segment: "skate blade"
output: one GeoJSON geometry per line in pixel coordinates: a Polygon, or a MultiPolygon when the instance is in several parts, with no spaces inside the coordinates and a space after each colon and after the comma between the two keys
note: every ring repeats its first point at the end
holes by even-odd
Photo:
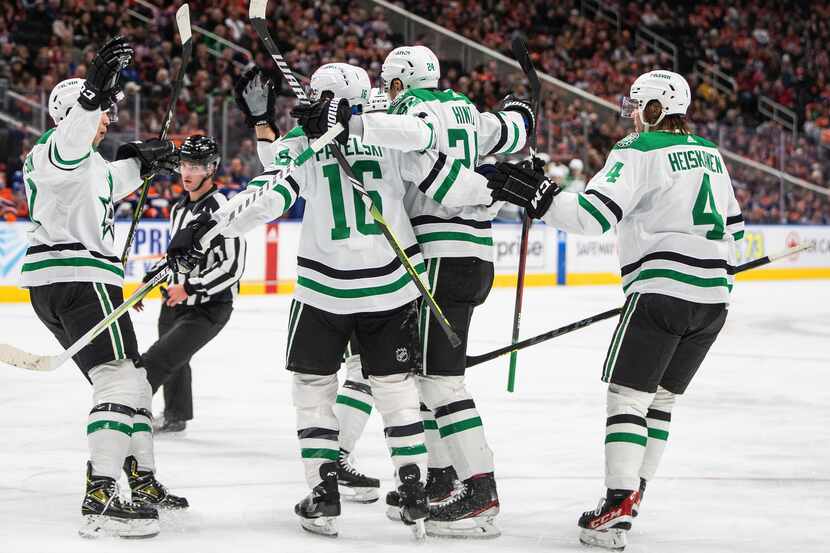
{"type": "Polygon", "coordinates": [[[415,541],[419,543],[423,543],[426,539],[427,536],[425,524],[425,519],[417,519],[411,526],[411,528],[415,541]]]}
{"type": "Polygon", "coordinates": [[[317,517],[319,518],[310,519],[300,518],[300,524],[303,529],[311,533],[317,534],[326,537],[334,538],[338,536],[338,533],[336,525],[336,517],[317,517]]]}
{"type": "Polygon", "coordinates": [[[498,511],[495,513],[489,514],[485,514],[475,517],[449,522],[429,520],[426,521],[426,531],[428,536],[435,537],[453,538],[462,539],[492,539],[500,536],[501,532],[497,526],[493,522],[495,515],[498,511]]]}
{"type": "Polygon", "coordinates": [[[127,520],[101,515],[84,515],[82,525],[78,532],[80,536],[89,539],[94,539],[102,537],[118,537],[130,539],[143,539],[155,537],[160,531],[158,519],[127,520]]]}
{"type": "Polygon", "coordinates": [[[366,504],[377,502],[379,498],[379,493],[378,488],[360,487],[352,487],[340,485],[338,487],[340,492],[341,500],[350,502],[366,504]]]}
{"type": "Polygon", "coordinates": [[[614,551],[621,551],[625,549],[627,542],[626,531],[621,529],[595,530],[591,530],[582,528],[579,539],[582,544],[587,546],[598,547],[614,551]]]}

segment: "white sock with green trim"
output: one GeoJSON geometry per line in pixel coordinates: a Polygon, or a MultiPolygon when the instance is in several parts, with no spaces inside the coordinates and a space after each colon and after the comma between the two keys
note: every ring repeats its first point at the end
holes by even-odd
{"type": "Polygon", "coordinates": [[[338,384],[336,374],[327,376],[301,374],[294,372],[292,394],[297,416],[297,429],[301,452],[307,482],[312,489],[321,482],[319,467],[324,463],[337,460],[339,453],[339,426],[333,410],[338,384]]]}
{"type": "Polygon", "coordinates": [[[397,471],[401,466],[414,463],[418,466],[421,474],[421,480],[425,481],[427,473],[427,452],[423,424],[420,415],[420,402],[414,376],[410,374],[395,374],[386,376],[370,376],[369,378],[376,405],[383,419],[385,436],[395,470],[396,485],[400,485],[397,471]]]}
{"type": "Polygon", "coordinates": [[[88,416],[87,435],[93,475],[119,478],[125,458],[128,454],[133,428],[134,407],[139,400],[140,392],[133,362],[121,360],[103,364],[95,367],[89,371],[89,377],[93,384],[93,399],[94,405],[88,416]]]}
{"type": "Polygon", "coordinates": [[[639,472],[640,477],[648,481],[654,477],[666,446],[668,437],[672,410],[676,399],[676,395],[659,386],[657,392],[647,412],[646,419],[648,431],[648,439],[644,458],[639,472]]]}
{"type": "Polygon", "coordinates": [[[643,462],[647,441],[646,413],[655,394],[641,391],[615,384],[609,384],[607,398],[607,414],[605,444],[605,483],[607,488],[616,489],[635,490],[639,489],[639,472],[643,462]]]}
{"type": "Polygon", "coordinates": [[[463,376],[421,376],[419,380],[419,387],[423,401],[434,415],[441,441],[446,446],[451,462],[460,480],[466,480],[476,475],[494,472],[494,462],[493,453],[487,443],[483,429],[482,421],[472,398],[465,386],[463,376]]]}
{"type": "Polygon", "coordinates": [[[152,389],[146,377],[146,369],[140,368],[135,371],[142,393],[133,421],[133,431],[130,443],[129,454],[136,458],[139,470],[155,472],[154,445],[154,440],[151,423],[152,419],[152,389]]]}
{"type": "Polygon", "coordinates": [[[428,468],[442,469],[452,465],[452,460],[447,446],[441,439],[435,419],[433,414],[425,404],[421,402],[420,411],[424,426],[426,442],[428,453],[428,468]]]}
{"type": "Polygon", "coordinates": [[[371,388],[368,379],[363,377],[360,355],[346,357],[345,366],[347,373],[346,379],[341,386],[337,396],[334,411],[339,423],[340,435],[340,448],[349,452],[353,452],[357,442],[363,433],[374,403],[371,388]]]}

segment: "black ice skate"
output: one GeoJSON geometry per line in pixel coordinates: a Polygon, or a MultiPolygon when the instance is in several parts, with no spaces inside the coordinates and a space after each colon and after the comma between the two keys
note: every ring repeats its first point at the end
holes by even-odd
{"type": "Polygon", "coordinates": [[[340,487],[341,498],[346,501],[361,503],[373,503],[379,499],[379,492],[380,482],[378,479],[369,477],[358,471],[349,461],[349,452],[343,449],[340,449],[337,465],[338,469],[338,483],[340,487]]]}
{"type": "Polygon", "coordinates": [[[337,478],[338,470],[336,462],[329,462],[321,465],[319,470],[322,482],[313,488],[310,494],[299,503],[295,505],[295,512],[300,518],[300,524],[304,530],[329,537],[337,537],[336,518],[340,515],[341,509],[337,478]]]}
{"type": "Polygon", "coordinates": [[[80,536],[88,538],[96,538],[102,536],[117,536],[127,538],[149,538],[155,536],[159,533],[158,513],[153,507],[125,502],[120,499],[116,481],[110,477],[92,475],[92,464],[88,461],[86,475],[86,493],[81,509],[83,524],[79,531],[80,536]]]}
{"type": "Polygon", "coordinates": [[[621,551],[625,548],[627,541],[627,531],[630,530],[633,517],[632,509],[634,504],[639,501],[639,490],[608,490],[606,498],[602,498],[596,510],[583,513],[578,522],[579,527],[582,528],[579,541],[586,545],[601,547],[616,551],[621,551]]]}
{"type": "Polygon", "coordinates": [[[408,464],[399,468],[398,473],[401,484],[398,488],[400,518],[405,524],[413,526],[413,534],[418,541],[426,538],[425,521],[429,513],[428,501],[424,485],[420,480],[421,472],[416,464],[408,464]]]}
{"type": "Polygon", "coordinates": [[[454,492],[462,487],[454,468],[451,465],[444,468],[428,468],[426,487],[426,491],[431,505],[439,503],[449,499],[454,492]]]}
{"type": "Polygon", "coordinates": [[[170,434],[175,435],[184,432],[188,423],[184,420],[180,420],[175,418],[169,418],[163,415],[154,419],[152,425],[154,434],[170,434]]]}
{"type": "Polygon", "coordinates": [[[189,505],[187,499],[169,493],[164,485],[159,482],[152,471],[139,471],[138,463],[134,456],[129,456],[125,459],[123,470],[127,475],[132,494],[132,499],[134,503],[151,506],[161,509],[172,510],[187,509],[189,505]]]}
{"type": "Polygon", "coordinates": [[[452,496],[446,501],[430,507],[430,515],[426,524],[427,534],[431,536],[462,538],[474,538],[478,539],[499,537],[500,531],[493,523],[495,517],[499,512],[499,501],[493,473],[486,473],[471,477],[463,482],[463,488],[452,496]]]}
{"type": "MultiPolygon", "coordinates": [[[[443,468],[428,468],[427,479],[425,489],[430,506],[434,506],[449,499],[456,491],[460,492],[463,488],[463,484],[459,481],[455,469],[451,466],[443,468]]],[[[397,521],[401,521],[400,512],[400,497],[397,491],[391,491],[386,494],[387,516],[390,520],[397,521]]]]}

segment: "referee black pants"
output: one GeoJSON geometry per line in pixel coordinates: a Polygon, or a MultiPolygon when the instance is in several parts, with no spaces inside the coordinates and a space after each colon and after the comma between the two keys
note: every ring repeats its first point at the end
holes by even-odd
{"type": "Polygon", "coordinates": [[[165,419],[188,420],[193,419],[193,412],[190,361],[193,355],[217,335],[229,320],[233,307],[232,303],[208,303],[195,306],[179,305],[175,307],[162,306],[158,324],[159,339],[141,356],[141,361],[147,372],[147,377],[154,393],[164,385],[165,411],[165,419]]]}

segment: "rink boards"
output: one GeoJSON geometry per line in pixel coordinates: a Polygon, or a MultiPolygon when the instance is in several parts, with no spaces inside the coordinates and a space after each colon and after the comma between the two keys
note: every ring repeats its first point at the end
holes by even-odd
{"type": "MultiPolygon", "coordinates": [[[[611,233],[597,237],[579,236],[555,230],[542,224],[535,224],[531,229],[528,252],[526,285],[531,286],[581,285],[612,284],[620,282],[615,235],[611,233]]],[[[779,261],[772,267],[741,274],[739,280],[772,280],[830,278],[830,226],[800,226],[755,225],[747,227],[744,239],[738,243],[738,264],[807,241],[815,244],[813,250],[779,261]]],[[[243,294],[293,293],[296,277],[296,255],[300,234],[300,222],[284,222],[271,224],[247,234],[248,247],[245,273],[241,288],[243,294]]],[[[27,292],[16,287],[27,245],[26,233],[29,223],[0,223],[0,302],[28,301],[27,292]]],[[[143,221],[137,230],[132,254],[125,271],[128,292],[134,289],[146,270],[163,254],[170,239],[169,226],[166,221],[143,221]]],[[[519,252],[520,224],[494,224],[494,243],[496,276],[495,287],[515,286],[519,252]]],[[[123,222],[116,225],[116,234],[122,244],[130,224],[123,222]]]]}

